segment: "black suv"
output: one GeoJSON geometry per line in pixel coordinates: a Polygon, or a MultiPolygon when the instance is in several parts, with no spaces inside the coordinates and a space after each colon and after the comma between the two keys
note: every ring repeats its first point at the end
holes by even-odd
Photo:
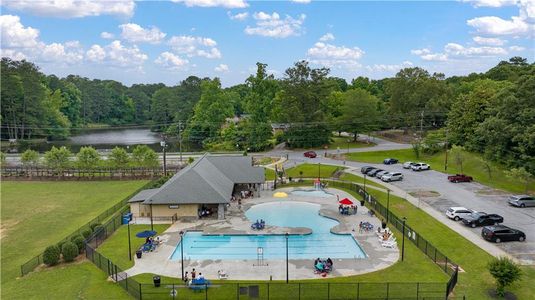
{"type": "Polygon", "coordinates": [[[478,226],[483,226],[496,225],[499,223],[503,223],[503,217],[496,214],[488,214],[481,212],[475,212],[463,218],[462,221],[464,225],[474,228],[478,226]]]}
{"type": "Polygon", "coordinates": [[[370,166],[365,166],[361,168],[361,173],[364,174],[368,173],[370,170],[375,169],[377,168],[370,166]]]}
{"type": "Polygon", "coordinates": [[[398,159],[392,158],[386,158],[388,159],[384,159],[383,163],[387,165],[393,164],[397,164],[398,163],[398,159]]]}
{"type": "Polygon", "coordinates": [[[506,241],[518,241],[523,242],[526,238],[525,234],[521,231],[502,225],[497,225],[495,226],[489,226],[483,227],[481,234],[484,239],[489,241],[498,243],[506,241]]]}

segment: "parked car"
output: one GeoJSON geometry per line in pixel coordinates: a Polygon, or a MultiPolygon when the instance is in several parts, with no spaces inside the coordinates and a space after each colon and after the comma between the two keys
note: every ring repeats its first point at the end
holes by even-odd
{"type": "Polygon", "coordinates": [[[388,171],[383,171],[385,170],[381,171],[375,174],[374,176],[379,179],[381,179],[383,175],[385,175],[389,173],[388,171]]]}
{"type": "Polygon", "coordinates": [[[481,234],[484,239],[490,241],[498,243],[505,241],[521,241],[519,242],[525,241],[526,237],[525,233],[519,230],[515,229],[502,225],[498,225],[494,226],[489,226],[483,227],[481,234]]]}
{"type": "Polygon", "coordinates": [[[394,158],[388,158],[384,159],[383,163],[387,165],[394,164],[398,163],[398,160],[394,158]]]}
{"type": "Polygon", "coordinates": [[[316,158],[317,156],[316,152],[314,151],[308,151],[304,153],[304,156],[310,158],[316,158]]]}
{"type": "Polygon", "coordinates": [[[473,228],[480,226],[496,225],[500,223],[503,223],[503,217],[499,215],[495,214],[488,214],[481,212],[475,212],[467,216],[461,219],[464,225],[469,226],[473,228]]]}
{"type": "Polygon", "coordinates": [[[451,175],[446,178],[451,182],[455,183],[462,182],[470,182],[474,179],[470,176],[468,176],[464,174],[458,174],[454,175],[451,175]]]}
{"type": "Polygon", "coordinates": [[[513,206],[520,207],[524,208],[525,207],[535,206],[535,197],[530,196],[526,195],[513,195],[508,198],[508,203],[513,206]]]}
{"type": "Polygon", "coordinates": [[[410,169],[412,165],[417,164],[413,162],[408,161],[410,162],[407,162],[403,163],[402,167],[405,169],[410,169]]]}
{"type": "Polygon", "coordinates": [[[450,208],[446,210],[446,213],[447,217],[456,221],[458,221],[461,219],[466,217],[476,211],[462,207],[450,207],[450,208]]]}
{"type": "Polygon", "coordinates": [[[368,176],[373,177],[378,173],[385,170],[380,169],[376,169],[378,168],[370,170],[367,174],[368,176]]]}
{"type": "Polygon", "coordinates": [[[375,169],[375,167],[369,166],[363,166],[361,169],[361,173],[364,174],[368,173],[370,170],[375,169]]]}
{"type": "Polygon", "coordinates": [[[430,166],[428,164],[419,162],[420,163],[413,163],[415,164],[411,165],[411,169],[414,171],[430,170],[430,166]]]}
{"type": "Polygon", "coordinates": [[[399,181],[403,180],[403,174],[398,172],[392,172],[394,173],[389,173],[382,176],[381,179],[382,181],[387,182],[395,181],[399,181]]]}

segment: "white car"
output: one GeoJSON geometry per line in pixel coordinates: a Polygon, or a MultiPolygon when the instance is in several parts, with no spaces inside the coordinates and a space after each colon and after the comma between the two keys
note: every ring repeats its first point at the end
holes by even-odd
{"type": "Polygon", "coordinates": [[[388,173],[382,176],[381,179],[382,181],[386,182],[395,181],[399,181],[403,180],[403,174],[402,174],[398,172],[393,172],[395,173],[388,173]]]}
{"type": "Polygon", "coordinates": [[[419,162],[420,163],[416,163],[412,165],[411,164],[411,168],[414,172],[415,171],[429,170],[430,166],[429,165],[425,163],[419,162]]]}
{"type": "Polygon", "coordinates": [[[409,162],[411,161],[403,163],[402,167],[405,169],[410,169],[412,165],[416,164],[413,162],[409,162]]]}
{"type": "Polygon", "coordinates": [[[446,212],[447,217],[456,221],[458,221],[463,218],[475,212],[473,210],[462,207],[450,207],[446,212]]]}

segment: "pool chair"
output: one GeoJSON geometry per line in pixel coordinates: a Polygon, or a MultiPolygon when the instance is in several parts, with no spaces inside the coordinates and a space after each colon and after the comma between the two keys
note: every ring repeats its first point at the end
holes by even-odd
{"type": "Polygon", "coordinates": [[[395,248],[397,243],[395,239],[394,237],[394,239],[384,242],[381,243],[382,247],[389,248],[395,248]]]}
{"type": "Polygon", "coordinates": [[[228,274],[223,270],[219,270],[218,273],[218,277],[220,280],[224,280],[228,279],[228,274]]]}

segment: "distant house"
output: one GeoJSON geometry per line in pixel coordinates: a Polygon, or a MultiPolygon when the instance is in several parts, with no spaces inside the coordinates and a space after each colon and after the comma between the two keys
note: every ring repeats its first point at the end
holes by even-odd
{"type": "Polygon", "coordinates": [[[283,132],[287,131],[290,127],[290,124],[288,123],[271,123],[272,130],[273,134],[277,133],[278,132],[283,132]]]}
{"type": "Polygon", "coordinates": [[[217,156],[205,154],[175,175],[159,188],[141,191],[129,200],[131,211],[136,218],[143,217],[152,217],[156,219],[170,218],[175,215],[179,217],[198,217],[201,209],[209,209],[220,219],[224,219],[226,205],[230,202],[233,195],[239,194],[243,191],[252,191],[258,195],[260,185],[265,182],[264,168],[252,166],[252,157],[242,156],[217,156]]]}

